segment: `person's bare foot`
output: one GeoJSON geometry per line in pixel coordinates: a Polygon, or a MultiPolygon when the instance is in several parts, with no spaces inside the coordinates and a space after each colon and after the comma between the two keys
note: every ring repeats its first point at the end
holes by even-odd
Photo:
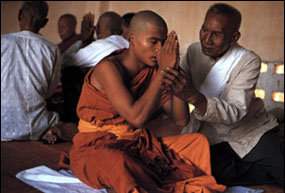
{"type": "Polygon", "coordinates": [[[61,122],[60,120],[60,122],[52,127],[42,136],[41,141],[46,144],[55,144],[61,141],[67,141],[71,142],[74,136],[78,131],[77,126],[77,124],[69,122],[61,122]]]}
{"type": "Polygon", "coordinates": [[[42,136],[41,141],[46,144],[55,144],[57,142],[58,138],[54,132],[53,133],[53,128],[49,128],[47,132],[42,136]]]}

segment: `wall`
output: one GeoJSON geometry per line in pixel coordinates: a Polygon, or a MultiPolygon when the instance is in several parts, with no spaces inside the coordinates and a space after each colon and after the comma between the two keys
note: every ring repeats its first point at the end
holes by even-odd
{"type": "MultiPolygon", "coordinates": [[[[95,13],[95,22],[97,22],[99,15],[105,11],[115,11],[122,15],[128,12],[135,12],[148,9],[155,11],[165,19],[168,24],[169,30],[175,30],[179,38],[181,55],[184,55],[189,44],[199,41],[199,30],[203,22],[205,14],[209,6],[219,1],[47,1],[49,5],[49,21],[46,27],[39,32],[44,36],[55,43],[61,42],[57,32],[57,21],[60,15],[67,13],[72,13],[78,18],[77,32],[80,32],[80,22],[84,14],[88,12],[95,13]]],[[[255,51],[265,61],[284,62],[284,1],[225,1],[239,9],[242,14],[241,37],[239,43],[245,47],[255,51]]],[[[21,5],[22,1],[1,1],[1,34],[4,34],[19,31],[19,28],[17,19],[18,11],[21,5]]]]}

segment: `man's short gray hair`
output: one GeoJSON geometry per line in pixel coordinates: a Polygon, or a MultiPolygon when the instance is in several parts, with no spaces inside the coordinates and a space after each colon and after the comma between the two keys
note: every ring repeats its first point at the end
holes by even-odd
{"type": "Polygon", "coordinates": [[[231,24],[233,28],[233,32],[235,32],[239,30],[241,23],[242,17],[240,11],[233,7],[227,4],[222,3],[218,3],[213,5],[208,9],[207,13],[211,12],[212,13],[225,16],[226,17],[229,19],[231,24]]]}
{"type": "Polygon", "coordinates": [[[44,1],[25,1],[23,3],[20,11],[26,10],[29,15],[31,19],[31,21],[30,25],[34,27],[38,30],[43,27],[46,23],[48,12],[48,4],[44,1]]]}

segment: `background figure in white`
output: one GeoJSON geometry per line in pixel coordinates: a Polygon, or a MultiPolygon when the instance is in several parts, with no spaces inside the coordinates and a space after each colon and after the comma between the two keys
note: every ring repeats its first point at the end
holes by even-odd
{"type": "Polygon", "coordinates": [[[55,112],[51,112],[46,109],[46,99],[52,95],[58,84],[60,76],[60,53],[58,47],[38,34],[39,30],[45,26],[48,21],[47,17],[48,11],[48,6],[46,2],[42,1],[34,1],[30,2],[24,2],[19,12],[18,16],[20,28],[20,32],[4,35],[1,36],[1,140],[38,140],[48,130],[54,126],[59,122],[59,115],[55,112]]]}
{"type": "Polygon", "coordinates": [[[64,112],[61,120],[68,121],[78,123],[79,120],[76,111],[77,104],[79,99],[85,75],[88,71],[88,70],[94,66],[105,57],[109,55],[113,52],[120,49],[124,48],[128,48],[129,44],[127,40],[120,36],[122,29],[122,19],[120,15],[114,12],[104,12],[99,18],[96,26],[93,27],[94,17],[91,13],[86,15],[83,19],[81,27],[81,36],[87,34],[85,39],[90,39],[88,35],[93,35],[94,31],[96,29],[97,40],[84,45],[78,51],[70,52],[66,55],[65,54],[64,65],[63,63],[64,68],[62,72],[62,81],[64,104],[64,112]],[[89,31],[93,32],[93,33],[84,33],[84,31],[89,31]]]}

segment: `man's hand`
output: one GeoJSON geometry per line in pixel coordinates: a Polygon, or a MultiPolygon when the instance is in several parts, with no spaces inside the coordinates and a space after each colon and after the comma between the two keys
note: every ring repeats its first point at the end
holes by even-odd
{"type": "Polygon", "coordinates": [[[179,47],[176,33],[173,30],[168,36],[164,44],[158,53],[157,57],[158,63],[158,65],[161,70],[165,70],[168,66],[170,68],[174,68],[176,67],[178,63],[179,53],[179,47]]]}
{"type": "Polygon", "coordinates": [[[171,91],[172,93],[180,98],[185,101],[190,98],[195,91],[195,89],[192,83],[192,79],[186,75],[186,73],[180,68],[176,70],[177,69],[172,69],[168,67],[167,69],[163,71],[163,75],[164,89],[171,91]]]}
{"type": "Polygon", "coordinates": [[[194,87],[191,77],[187,76],[185,72],[180,68],[176,69],[167,68],[167,69],[163,71],[163,89],[165,89],[169,91],[184,101],[189,103],[195,105],[196,108],[198,108],[201,114],[205,114],[205,113],[207,109],[207,100],[205,96],[197,90],[194,87]]]}
{"type": "Polygon", "coordinates": [[[86,42],[93,41],[93,37],[96,27],[95,25],[94,27],[94,18],[95,18],[94,14],[93,14],[89,12],[90,13],[85,14],[81,23],[81,37],[83,42],[86,42]]]}

